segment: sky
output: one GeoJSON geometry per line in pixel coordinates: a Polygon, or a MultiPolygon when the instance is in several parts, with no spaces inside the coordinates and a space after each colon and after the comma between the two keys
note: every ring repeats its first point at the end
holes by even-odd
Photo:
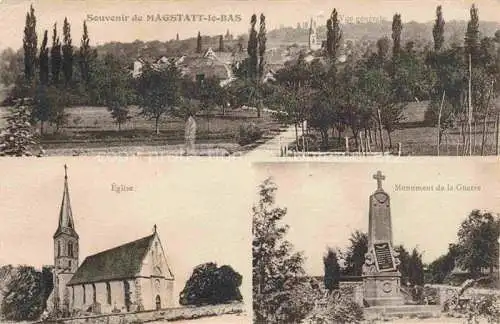
{"type": "Polygon", "coordinates": [[[216,262],[219,266],[230,265],[243,276],[242,294],[247,301],[251,294],[251,220],[250,211],[254,189],[250,168],[237,166],[233,161],[219,161],[215,163],[171,160],[163,158],[139,159],[109,158],[105,159],[78,157],[79,158],[0,159],[1,180],[0,185],[0,213],[1,217],[0,234],[0,265],[11,264],[28,264],[38,268],[47,264],[53,264],[53,235],[57,228],[59,210],[63,191],[64,163],[68,165],[69,190],[76,231],[79,235],[80,265],[87,256],[152,234],[155,223],[169,263],[175,277],[174,296],[178,296],[194,267],[205,262],[216,262]],[[118,193],[112,190],[113,184],[133,187],[134,191],[118,193]]]}
{"type": "MultiPolygon", "coordinates": [[[[342,0],[335,1],[313,0],[217,0],[210,1],[198,0],[41,0],[34,1],[15,0],[0,0],[0,19],[2,26],[0,33],[0,49],[8,47],[21,48],[26,13],[30,4],[34,4],[37,21],[37,28],[40,42],[44,30],[48,29],[51,33],[53,24],[57,22],[60,35],[64,18],[67,17],[71,24],[73,44],[79,47],[83,21],[87,19],[91,45],[113,41],[130,42],[139,39],[144,41],[153,40],[166,41],[175,37],[178,32],[181,38],[195,37],[199,30],[205,35],[220,35],[229,30],[236,35],[244,33],[248,30],[251,14],[266,14],[267,30],[273,29],[281,25],[295,27],[298,22],[308,21],[313,18],[323,25],[334,6],[339,11],[339,16],[375,20],[383,18],[390,20],[396,11],[401,13],[403,22],[413,21],[426,22],[434,19],[436,5],[442,5],[445,20],[467,20],[469,16],[469,9],[473,1],[467,0],[449,0],[445,1],[427,0],[342,0]],[[234,21],[216,22],[148,22],[146,15],[166,15],[179,14],[190,15],[195,14],[220,17],[232,15],[234,21]],[[89,16],[129,16],[128,22],[99,22],[88,20],[89,16]],[[134,15],[143,16],[143,21],[131,21],[134,15]],[[238,14],[242,19],[235,19],[238,14]]],[[[499,21],[500,0],[476,0],[480,19],[486,21],[499,21]]]]}
{"type": "Polygon", "coordinates": [[[359,161],[355,163],[261,163],[254,166],[257,178],[260,182],[269,177],[273,178],[278,187],[276,201],[278,206],[287,208],[287,213],[283,221],[291,227],[286,237],[294,246],[296,251],[303,251],[306,258],[305,271],[311,275],[323,275],[322,258],[328,247],[345,249],[348,245],[348,240],[352,232],[359,230],[368,232],[368,220],[369,196],[377,189],[377,182],[371,177],[379,170],[386,176],[383,187],[390,196],[393,238],[394,245],[403,244],[407,250],[417,247],[423,254],[423,262],[430,262],[447,252],[448,244],[456,242],[458,229],[461,223],[473,209],[500,213],[500,163],[478,163],[478,160],[464,160],[436,159],[423,162],[411,159],[406,162],[363,163],[359,161]],[[405,191],[397,190],[398,185],[407,186],[434,186],[432,191],[405,191]],[[454,191],[437,191],[437,184],[453,186],[454,191]],[[479,190],[469,191],[458,190],[460,185],[479,187],[479,190]]]}

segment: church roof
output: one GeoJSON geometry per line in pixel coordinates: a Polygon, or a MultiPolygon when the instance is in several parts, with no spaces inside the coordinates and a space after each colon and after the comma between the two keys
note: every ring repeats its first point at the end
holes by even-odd
{"type": "Polygon", "coordinates": [[[75,230],[70,200],[68,184],[67,168],[65,164],[65,173],[63,195],[59,215],[59,220],[58,227],[54,235],[54,238],[63,233],[74,236],[78,237],[78,236],[75,230]]]}
{"type": "Polygon", "coordinates": [[[142,262],[145,257],[152,242],[156,234],[151,235],[126,244],[95,254],[87,257],[67,285],[73,285],[98,282],[118,280],[132,278],[136,277],[141,270],[142,262]]]}

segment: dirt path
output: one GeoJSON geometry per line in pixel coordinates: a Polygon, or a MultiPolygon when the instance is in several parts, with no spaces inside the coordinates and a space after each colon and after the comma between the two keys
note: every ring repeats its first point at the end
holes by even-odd
{"type": "Polygon", "coordinates": [[[290,126],[283,132],[266,141],[258,146],[253,150],[249,151],[245,156],[247,158],[254,159],[258,160],[267,158],[278,157],[280,156],[280,149],[281,145],[289,145],[296,140],[295,133],[295,126],[290,126]]]}

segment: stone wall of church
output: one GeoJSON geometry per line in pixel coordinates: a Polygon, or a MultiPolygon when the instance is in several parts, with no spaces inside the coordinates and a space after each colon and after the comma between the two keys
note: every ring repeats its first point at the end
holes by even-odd
{"type": "Polygon", "coordinates": [[[136,279],[139,281],[141,288],[141,293],[144,310],[156,310],[156,301],[158,295],[159,297],[161,308],[175,307],[176,303],[173,294],[173,280],[168,280],[161,278],[156,278],[142,278],[136,279]]]}

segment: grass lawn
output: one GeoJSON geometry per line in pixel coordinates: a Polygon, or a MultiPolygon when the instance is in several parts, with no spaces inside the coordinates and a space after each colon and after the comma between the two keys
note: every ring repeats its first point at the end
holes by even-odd
{"type": "MultiPolygon", "coordinates": [[[[384,151],[389,151],[394,154],[398,154],[398,143],[401,143],[401,151],[402,155],[419,156],[428,156],[437,155],[437,131],[436,127],[432,127],[413,125],[402,125],[400,129],[395,130],[391,135],[393,145],[391,149],[389,147],[389,140],[385,131],[383,135],[384,141],[384,151]]],[[[458,150],[458,155],[463,155],[463,147],[460,129],[450,129],[442,139],[440,147],[440,155],[456,156],[458,150]]],[[[495,136],[494,121],[488,124],[486,135],[485,155],[495,155],[495,136]]],[[[477,125],[472,137],[473,149],[473,155],[481,155],[482,126],[477,125]]],[[[334,138],[330,136],[329,141],[329,147],[328,151],[337,152],[345,152],[345,139],[334,138]]],[[[319,150],[320,134],[313,131],[310,133],[311,139],[308,139],[308,146],[310,151],[315,151],[319,150]]],[[[358,151],[353,138],[352,132],[348,131],[345,135],[350,137],[349,142],[350,152],[358,151]]],[[[377,138],[377,145],[371,144],[371,152],[381,152],[380,140],[377,138]]],[[[289,148],[295,148],[295,142],[289,148]]],[[[300,143],[298,150],[303,150],[300,143]]]]}
{"type": "MultiPolygon", "coordinates": [[[[106,107],[73,107],[65,109],[68,115],[67,124],[56,133],[54,126],[45,127],[45,132],[41,139],[41,145],[45,150],[58,149],[90,149],[112,147],[182,145],[184,141],[184,130],[185,124],[182,119],[171,117],[163,118],[160,122],[160,133],[156,134],[154,130],[154,120],[147,119],[139,115],[139,110],[136,106],[131,108],[131,120],[122,126],[120,132],[106,107]]],[[[223,115],[217,110],[209,120],[202,115],[196,117],[197,129],[196,144],[208,144],[219,145],[228,144],[238,147],[239,126],[249,123],[254,123],[263,131],[264,135],[274,133],[280,129],[280,124],[274,120],[270,114],[263,113],[261,118],[257,118],[255,111],[237,109],[229,110],[223,115]]],[[[6,107],[0,107],[0,128],[5,125],[5,119],[6,107]]]]}

